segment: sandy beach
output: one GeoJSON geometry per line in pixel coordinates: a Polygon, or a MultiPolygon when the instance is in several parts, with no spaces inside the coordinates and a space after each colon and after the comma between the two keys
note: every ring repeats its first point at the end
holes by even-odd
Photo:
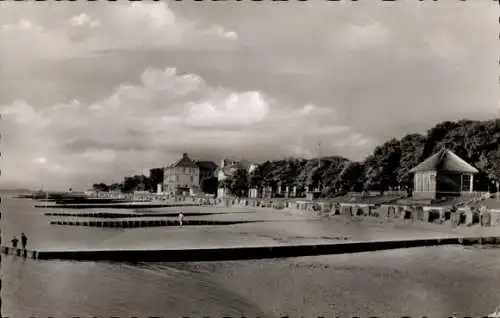
{"type": "MultiPolygon", "coordinates": [[[[500,227],[453,227],[449,224],[435,224],[394,219],[368,217],[320,216],[294,211],[268,209],[213,207],[191,207],[183,210],[185,212],[213,213],[209,215],[191,216],[185,219],[239,221],[244,220],[259,221],[255,223],[217,226],[151,227],[126,229],[120,228],[91,228],[74,226],[52,225],[52,230],[65,238],[57,243],[57,249],[118,249],[154,249],[244,246],[291,244],[315,244],[339,242],[430,238],[457,236],[487,236],[500,235],[500,227]]],[[[52,220],[100,220],[95,218],[50,217],[42,216],[45,222],[52,220]]],[[[37,248],[53,250],[55,247],[50,240],[40,240],[36,242],[37,248]]],[[[171,207],[146,211],[150,213],[164,213],[176,210],[171,207]]],[[[147,219],[176,219],[171,217],[150,217],[147,219]]]]}

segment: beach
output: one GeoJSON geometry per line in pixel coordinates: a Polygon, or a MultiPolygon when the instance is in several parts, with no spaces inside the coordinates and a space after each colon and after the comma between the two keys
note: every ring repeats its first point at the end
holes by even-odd
{"type": "MultiPolygon", "coordinates": [[[[355,254],[246,261],[136,264],[57,261],[36,261],[8,256],[3,258],[2,314],[11,317],[88,315],[105,316],[219,316],[226,315],[233,316],[276,317],[287,314],[291,317],[309,316],[344,317],[376,315],[393,317],[405,315],[418,316],[443,316],[454,312],[460,315],[484,315],[493,311],[500,301],[500,269],[498,263],[498,248],[487,249],[472,247],[448,246],[405,249],[355,254]]],[[[204,226],[124,229],[49,225],[49,220],[54,219],[43,215],[44,209],[33,209],[33,201],[4,199],[2,236],[6,239],[23,231],[29,236],[29,248],[61,249],[106,248],[178,248],[324,242],[336,242],[378,239],[393,239],[461,235],[498,234],[498,228],[453,228],[449,225],[414,223],[400,220],[328,218],[262,210],[256,213],[246,209],[235,209],[229,214],[215,214],[201,218],[266,220],[267,222],[226,226],[204,226]]],[[[219,213],[228,212],[225,207],[210,210],[219,213]]],[[[201,207],[200,212],[211,208],[201,207]]]]}

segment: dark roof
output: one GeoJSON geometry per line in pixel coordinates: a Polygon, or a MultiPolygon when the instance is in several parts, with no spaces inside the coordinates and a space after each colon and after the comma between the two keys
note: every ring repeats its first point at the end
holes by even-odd
{"type": "Polygon", "coordinates": [[[184,153],[182,157],[180,159],[165,168],[180,167],[187,167],[196,168],[198,167],[196,163],[191,159],[188,157],[187,153],[184,153]]]}
{"type": "Polygon", "coordinates": [[[449,171],[467,173],[478,173],[479,171],[471,165],[462,159],[450,150],[444,148],[439,151],[428,158],[409,171],[413,173],[415,172],[436,171],[449,171]]]}
{"type": "Polygon", "coordinates": [[[217,169],[217,165],[212,161],[197,161],[197,165],[201,168],[199,169],[210,170],[215,171],[217,169]]]}

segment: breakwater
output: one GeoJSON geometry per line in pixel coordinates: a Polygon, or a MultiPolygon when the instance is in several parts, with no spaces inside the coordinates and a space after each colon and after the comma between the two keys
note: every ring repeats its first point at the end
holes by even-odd
{"type": "MultiPolygon", "coordinates": [[[[175,220],[153,220],[127,220],[105,221],[62,221],[58,220],[49,222],[52,225],[84,226],[91,227],[125,228],[153,227],[170,226],[180,226],[179,221],[175,220]]],[[[183,220],[183,226],[195,226],[218,225],[231,225],[247,223],[255,223],[261,221],[247,221],[243,220],[239,221],[228,221],[206,220],[183,220]]]]}
{"type": "Polygon", "coordinates": [[[16,256],[19,257],[36,259],[37,257],[37,251],[30,250],[18,248],[1,246],[3,247],[1,249],[3,254],[16,256]]]}
{"type": "MultiPolygon", "coordinates": [[[[174,212],[166,213],[145,213],[141,212],[137,213],[124,213],[102,212],[78,213],[58,212],[54,213],[48,212],[43,214],[46,216],[73,217],[99,218],[107,218],[111,219],[124,218],[129,218],[152,217],[177,217],[180,213],[172,213],[174,212]]],[[[183,216],[204,216],[217,214],[221,214],[223,213],[212,212],[214,213],[190,212],[183,212],[183,216]]]]}
{"type": "Polygon", "coordinates": [[[62,209],[60,208],[75,209],[95,209],[99,208],[122,209],[152,208],[178,207],[208,206],[212,204],[196,203],[187,203],[183,204],[179,203],[129,203],[95,204],[93,203],[89,204],[85,204],[52,204],[48,205],[42,204],[36,204],[35,207],[38,208],[55,208],[62,209]]]}
{"type": "MultiPolygon", "coordinates": [[[[327,244],[259,246],[208,248],[140,250],[98,250],[58,251],[28,251],[20,256],[43,260],[53,260],[104,261],[139,262],[160,262],[222,261],[257,259],[283,258],[367,252],[404,248],[423,247],[445,245],[500,245],[500,237],[449,237],[445,238],[438,238],[380,241],[354,242],[327,244]]],[[[6,254],[19,255],[19,249],[7,247],[2,247],[2,252],[6,254]]]]}

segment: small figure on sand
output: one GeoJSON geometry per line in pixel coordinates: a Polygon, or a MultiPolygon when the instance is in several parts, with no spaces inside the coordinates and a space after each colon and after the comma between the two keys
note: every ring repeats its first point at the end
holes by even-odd
{"type": "Polygon", "coordinates": [[[184,215],[182,212],[183,211],[180,211],[178,217],[180,227],[181,226],[183,225],[184,215]]]}
{"type": "Polygon", "coordinates": [[[28,239],[26,235],[23,233],[21,233],[21,240],[22,248],[25,249],[26,249],[28,239]]]}
{"type": "Polygon", "coordinates": [[[15,236],[14,235],[11,241],[12,245],[13,248],[17,248],[18,243],[19,241],[17,237],[15,236]]]}

